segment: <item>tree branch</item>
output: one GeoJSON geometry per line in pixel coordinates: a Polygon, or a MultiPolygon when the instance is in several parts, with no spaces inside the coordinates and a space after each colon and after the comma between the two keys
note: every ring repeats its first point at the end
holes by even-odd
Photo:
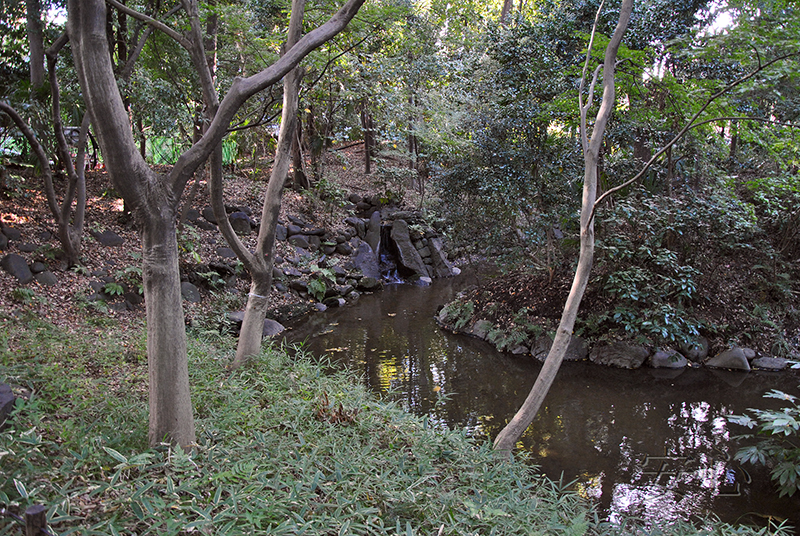
{"type": "Polygon", "coordinates": [[[185,37],[175,30],[163,23],[147,15],[126,6],[116,0],[104,0],[110,5],[122,12],[129,15],[134,18],[141,21],[173,38],[177,42],[187,50],[191,52],[191,43],[185,37]]]}
{"type": "Polygon", "coordinates": [[[718,98],[727,93],[732,89],[752,78],[757,74],[778,62],[787,59],[791,57],[800,56],[800,52],[783,54],[763,64],[759,55],[758,62],[758,67],[750,73],[735,80],[713,94],[693,116],[677,135],[652,156],[642,169],[632,178],[619,185],[604,192],[595,202],[589,218],[593,218],[600,204],[609,196],[629,186],[643,177],[649,169],[666,151],[677,143],[689,130],[707,122],[713,122],[714,120],[706,121],[702,123],[695,124],[695,122],[710,105],[718,98]]]}

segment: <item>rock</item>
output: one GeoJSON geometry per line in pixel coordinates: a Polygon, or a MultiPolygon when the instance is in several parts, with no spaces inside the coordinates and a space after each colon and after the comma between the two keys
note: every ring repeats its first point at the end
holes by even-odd
{"type": "Polygon", "coordinates": [[[57,284],[58,280],[54,274],[50,270],[45,270],[34,275],[34,277],[38,283],[47,286],[53,286],[57,284]]]}
{"type": "Polygon", "coordinates": [[[289,283],[289,288],[298,292],[308,292],[308,286],[306,282],[301,280],[294,280],[289,283]]]}
{"type": "Polygon", "coordinates": [[[200,212],[194,208],[189,208],[186,212],[185,216],[186,220],[193,223],[197,223],[197,222],[201,217],[202,216],[200,212]]]}
{"type": "Polygon", "coordinates": [[[335,248],[335,253],[345,256],[349,256],[353,254],[353,250],[351,246],[345,242],[346,243],[339,243],[335,248]]]}
{"type": "Polygon", "coordinates": [[[353,259],[354,266],[363,273],[365,277],[377,279],[381,279],[380,269],[377,257],[374,251],[369,244],[365,242],[361,242],[359,245],[354,258],[353,259]]]}
{"type": "Polygon", "coordinates": [[[294,235],[303,234],[303,227],[300,226],[295,224],[290,224],[286,226],[288,238],[289,237],[294,236],[294,235]]]}
{"type": "Polygon", "coordinates": [[[347,198],[350,203],[356,204],[362,201],[363,199],[359,194],[355,193],[351,193],[347,198]]]}
{"type": "Polygon", "coordinates": [[[283,271],[285,275],[293,277],[300,277],[303,275],[302,274],[299,269],[298,269],[294,266],[287,266],[283,271]]]}
{"type": "Polygon", "coordinates": [[[277,280],[281,279],[285,276],[283,272],[280,268],[274,267],[273,266],[272,273],[273,280],[277,280]]]}
{"type": "Polygon", "coordinates": [[[310,246],[308,239],[305,235],[296,234],[294,235],[290,235],[288,239],[289,243],[299,248],[307,250],[310,246]]]}
{"type": "Polygon", "coordinates": [[[37,237],[40,241],[45,242],[49,241],[53,236],[53,235],[50,231],[46,230],[45,230],[38,233],[37,237]]]}
{"type": "Polygon", "coordinates": [[[140,305],[144,303],[144,297],[140,294],[136,292],[126,292],[123,296],[130,309],[133,310],[140,305]]]}
{"type": "Polygon", "coordinates": [[[697,340],[691,343],[682,343],[680,346],[680,353],[690,361],[698,363],[702,362],[708,355],[709,345],[708,339],[700,335],[697,340]]]}
{"type": "Polygon", "coordinates": [[[407,269],[420,276],[429,276],[429,273],[418,252],[411,242],[409,234],[408,223],[404,220],[396,220],[393,224],[391,232],[391,237],[397,247],[399,264],[401,264],[407,269]]]}
{"type": "Polygon", "coordinates": [[[418,252],[422,258],[426,259],[427,258],[431,257],[431,251],[429,247],[427,246],[423,246],[425,247],[418,248],[418,252]]]}
{"type": "Polygon", "coordinates": [[[428,247],[431,253],[430,257],[433,262],[432,267],[434,277],[450,277],[458,274],[456,270],[448,260],[446,255],[444,252],[444,247],[441,238],[437,237],[432,237],[428,242],[428,247]]]}
{"type": "Polygon", "coordinates": [[[219,247],[216,249],[217,255],[218,255],[222,258],[236,258],[236,255],[232,249],[227,247],[219,247]]]}
{"type": "Polygon", "coordinates": [[[281,224],[277,224],[276,229],[276,240],[280,241],[284,241],[287,240],[288,236],[288,231],[287,227],[281,224]]]}
{"type": "Polygon", "coordinates": [[[603,365],[627,369],[636,369],[641,367],[650,354],[649,350],[640,346],[636,346],[620,342],[593,348],[588,357],[592,362],[603,365]]]}
{"type": "Polygon", "coordinates": [[[316,311],[319,312],[324,312],[327,310],[327,306],[322,303],[315,303],[313,306],[316,311]]]}
{"type": "Polygon", "coordinates": [[[201,300],[199,289],[191,283],[187,282],[181,282],[181,294],[183,299],[191,303],[199,303],[201,300]]]}
{"type": "Polygon", "coordinates": [[[368,276],[364,276],[358,281],[357,288],[362,291],[370,292],[379,290],[382,288],[383,284],[381,279],[368,276]]]}
{"type": "Polygon", "coordinates": [[[290,222],[301,227],[305,227],[308,225],[306,221],[299,217],[294,215],[289,215],[287,216],[290,222]]]}
{"type": "Polygon", "coordinates": [[[309,249],[312,251],[316,251],[320,249],[322,242],[320,236],[316,235],[302,235],[305,236],[309,244],[309,249]]]}
{"type": "Polygon", "coordinates": [[[26,253],[30,253],[35,252],[37,248],[36,244],[30,243],[31,242],[26,242],[18,245],[18,250],[21,252],[26,253]]]}
{"type": "Polygon", "coordinates": [[[430,277],[424,276],[420,276],[415,282],[416,285],[421,286],[429,286],[432,284],[432,280],[430,277]]]}
{"type": "Polygon", "coordinates": [[[43,272],[47,269],[47,267],[43,262],[37,261],[30,266],[30,268],[33,274],[37,274],[43,272]]]}
{"type": "Polygon", "coordinates": [[[8,237],[4,234],[0,233],[0,251],[5,251],[8,247],[8,241],[9,243],[8,237]]]}
{"type": "Polygon", "coordinates": [[[649,357],[649,365],[653,368],[669,368],[674,369],[683,368],[688,365],[687,359],[681,354],[675,350],[659,350],[649,357]]]}
{"type": "Polygon", "coordinates": [[[377,253],[380,249],[381,235],[381,217],[380,213],[376,211],[377,212],[373,212],[366,227],[365,242],[369,244],[373,251],[377,253]]]}
{"type": "Polygon", "coordinates": [[[359,212],[364,213],[366,213],[372,209],[372,205],[368,202],[366,201],[363,201],[356,203],[356,208],[359,212]]]}
{"type": "Polygon", "coordinates": [[[517,345],[510,349],[510,353],[513,355],[525,355],[529,353],[530,349],[527,347],[523,345],[517,345]]]}
{"type": "Polygon", "coordinates": [[[755,350],[748,348],[742,348],[742,351],[745,357],[749,360],[751,360],[755,358],[756,354],[755,350]]]}
{"type": "Polygon", "coordinates": [[[234,231],[238,234],[244,236],[248,236],[252,231],[252,227],[250,219],[244,212],[234,212],[229,216],[229,220],[234,231]]]}
{"type": "Polygon", "coordinates": [[[26,260],[18,254],[9,254],[0,259],[0,265],[6,272],[15,277],[16,277],[20,284],[25,284],[30,283],[33,279],[33,275],[27,264],[26,260]]]}
{"type": "MultiPolygon", "coordinates": [[[[262,331],[262,338],[266,338],[273,337],[285,331],[285,327],[280,323],[267,317],[264,321],[264,325],[262,331]]],[[[240,329],[244,319],[245,312],[243,311],[228,313],[227,317],[230,321],[235,324],[237,333],[240,329]]]]}
{"type": "Polygon", "coordinates": [[[15,407],[15,398],[9,385],[5,384],[0,384],[0,427],[2,427],[15,407]]]}
{"type": "Polygon", "coordinates": [[[2,226],[2,234],[7,237],[11,241],[19,241],[21,237],[21,231],[12,227],[2,226]]]}
{"type": "Polygon", "coordinates": [[[124,243],[123,238],[118,235],[114,232],[110,230],[106,230],[101,233],[93,231],[89,231],[95,239],[102,245],[107,247],[111,247],[118,246],[124,243]]]}
{"type": "MultiPolygon", "coordinates": [[[[586,359],[588,355],[588,345],[584,339],[578,336],[572,335],[564,357],[564,361],[582,361],[586,359]]],[[[538,360],[543,362],[549,353],[553,340],[548,336],[542,336],[537,338],[530,350],[531,355],[538,360]]]]}
{"type": "Polygon", "coordinates": [[[720,368],[734,370],[740,370],[747,371],[751,370],[750,365],[743,349],[739,348],[735,348],[726,350],[709,359],[705,363],[705,365],[712,368],[720,368]]]}
{"type": "Polygon", "coordinates": [[[753,360],[751,364],[753,368],[764,370],[770,370],[775,371],[782,370],[786,368],[788,364],[787,360],[783,358],[769,357],[762,357],[753,360]]]}
{"type": "Polygon", "coordinates": [[[472,335],[480,339],[485,340],[489,332],[493,326],[493,322],[486,320],[479,320],[475,322],[470,331],[472,335]]]}
{"type": "Polygon", "coordinates": [[[346,304],[346,300],[344,298],[335,296],[324,299],[323,303],[329,308],[338,307],[342,307],[346,304]]]}
{"type": "Polygon", "coordinates": [[[213,210],[210,206],[202,209],[201,213],[203,218],[207,221],[215,225],[219,222],[214,214],[213,210]]]}
{"type": "Polygon", "coordinates": [[[217,225],[206,221],[204,220],[199,220],[196,222],[194,222],[194,225],[201,229],[209,231],[215,230],[217,229],[217,225]]]}

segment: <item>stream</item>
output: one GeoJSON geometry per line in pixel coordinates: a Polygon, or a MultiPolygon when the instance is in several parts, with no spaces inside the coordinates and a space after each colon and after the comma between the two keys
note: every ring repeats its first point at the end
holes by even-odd
{"type": "MultiPolygon", "coordinates": [[[[642,519],[650,526],[676,519],[695,520],[712,513],[727,522],[764,525],[767,519],[787,519],[793,526],[800,526],[800,496],[779,499],[766,469],[732,460],[739,445],[734,437],[746,429],[727,423],[725,414],[741,414],[749,407],[779,407],[775,400],[762,398],[764,393],[775,388],[798,396],[798,371],[740,373],[700,368],[678,371],[649,369],[627,370],[606,368],[586,362],[564,362],[540,412],[521,440],[533,460],[550,479],[569,481],[578,492],[598,502],[602,514],[614,521],[624,514],[642,519]]],[[[481,340],[440,330],[433,319],[438,307],[450,301],[461,288],[478,282],[476,274],[465,274],[456,278],[434,281],[433,286],[388,285],[383,291],[362,297],[343,308],[307,316],[291,327],[286,338],[290,342],[304,341],[306,349],[317,355],[327,354],[361,375],[370,389],[399,401],[407,411],[428,416],[431,422],[450,427],[466,427],[474,436],[492,439],[524,401],[542,365],[534,360],[502,354],[481,340]]]]}

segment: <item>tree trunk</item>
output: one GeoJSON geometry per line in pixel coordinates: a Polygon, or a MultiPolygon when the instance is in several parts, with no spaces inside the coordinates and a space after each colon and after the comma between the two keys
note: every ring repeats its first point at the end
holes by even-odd
{"type": "Polygon", "coordinates": [[[45,79],[44,60],[44,44],[43,31],[41,17],[41,8],[39,0],[26,0],[27,14],[26,27],[30,50],[30,81],[33,88],[37,89],[44,85],[45,79]]]}
{"type": "Polygon", "coordinates": [[[632,0],[623,0],[617,26],[606,50],[603,68],[603,96],[590,139],[588,132],[586,116],[591,104],[598,71],[596,70],[589,88],[587,104],[583,105],[582,94],[595,31],[600,13],[599,9],[588,48],[586,65],[579,94],[581,117],[581,127],[585,166],[580,229],[580,253],[576,271],[553,344],[537,379],[521,408],[495,439],[494,448],[508,457],[517,442],[537,414],[565,356],[571,337],[580,304],[588,282],[593,260],[594,240],[593,213],[597,192],[597,165],[605,128],[613,108],[615,97],[614,72],[617,52],[629,21],[632,8],[632,0]]]}
{"type": "Polygon", "coordinates": [[[176,213],[163,204],[140,219],[142,230],[142,275],[146,307],[146,315],[148,332],[147,347],[150,388],[149,405],[150,414],[149,429],[149,441],[153,447],[161,442],[176,443],[184,447],[195,443],[195,431],[189,385],[187,347],[184,316],[180,286],[179,260],[176,236],[176,213]]]}
{"type": "MultiPolygon", "coordinates": [[[[277,224],[280,211],[282,193],[292,157],[291,150],[295,139],[300,81],[303,75],[301,67],[296,67],[288,73],[284,80],[284,94],[281,124],[276,155],[265,195],[254,263],[251,272],[251,287],[240,333],[236,356],[233,363],[234,368],[240,367],[260,351],[267,308],[267,297],[272,285],[272,271],[275,256],[274,247],[277,224]]],[[[286,48],[289,49],[299,40],[304,13],[305,0],[293,0],[286,48]]]]}
{"type": "Polygon", "coordinates": [[[107,41],[105,3],[101,0],[70,0],[68,6],[68,30],[76,68],[86,104],[113,184],[131,208],[141,227],[143,255],[143,281],[147,318],[147,345],[149,374],[150,444],[154,446],[165,440],[186,447],[195,443],[195,432],[189,386],[185,328],[182,306],[175,221],[177,200],[183,185],[179,183],[177,189],[164,177],[152,171],[138,153],[121,96],[117,88],[107,41]]]}
{"type": "Polygon", "coordinates": [[[504,0],[499,21],[501,25],[505,26],[507,24],[507,20],[513,8],[513,0],[504,0]]]}

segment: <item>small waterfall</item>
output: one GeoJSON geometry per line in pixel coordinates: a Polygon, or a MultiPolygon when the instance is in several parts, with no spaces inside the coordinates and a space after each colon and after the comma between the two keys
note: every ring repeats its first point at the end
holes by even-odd
{"type": "Polygon", "coordinates": [[[384,281],[388,284],[401,284],[405,282],[400,273],[396,259],[396,254],[393,242],[391,238],[391,226],[383,225],[381,228],[381,236],[377,252],[381,273],[384,281]]]}

